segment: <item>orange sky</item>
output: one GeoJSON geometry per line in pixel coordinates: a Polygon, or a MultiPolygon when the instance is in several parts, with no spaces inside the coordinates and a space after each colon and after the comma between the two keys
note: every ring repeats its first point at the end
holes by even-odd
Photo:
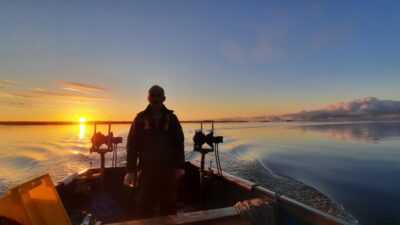
{"type": "MultiPolygon", "coordinates": [[[[79,117],[84,117],[88,120],[131,120],[136,114],[147,106],[147,86],[133,92],[132,97],[121,94],[118,90],[114,90],[108,87],[90,85],[76,82],[62,81],[58,81],[41,86],[47,86],[47,88],[40,87],[40,88],[22,81],[12,80],[0,80],[2,87],[0,90],[0,95],[2,103],[0,106],[0,120],[5,121],[21,120],[50,121],[76,121],[79,117]]],[[[200,96],[182,93],[176,90],[169,91],[166,87],[166,106],[174,110],[181,120],[214,119],[238,117],[248,117],[264,115],[276,115],[291,112],[296,112],[300,110],[300,105],[293,103],[287,103],[283,104],[279,99],[271,99],[265,98],[264,102],[257,103],[259,97],[244,99],[229,99],[229,97],[221,95],[209,100],[200,96]]]]}

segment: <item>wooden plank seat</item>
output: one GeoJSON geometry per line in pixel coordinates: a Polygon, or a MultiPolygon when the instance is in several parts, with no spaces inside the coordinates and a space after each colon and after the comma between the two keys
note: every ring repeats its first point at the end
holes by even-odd
{"type": "Polygon", "coordinates": [[[218,224],[223,224],[240,225],[241,223],[240,215],[238,215],[234,207],[228,207],[222,208],[209,210],[199,211],[167,216],[161,217],[156,217],[145,219],[136,220],[123,222],[119,223],[112,223],[106,225],[179,225],[187,225],[218,224]]]}

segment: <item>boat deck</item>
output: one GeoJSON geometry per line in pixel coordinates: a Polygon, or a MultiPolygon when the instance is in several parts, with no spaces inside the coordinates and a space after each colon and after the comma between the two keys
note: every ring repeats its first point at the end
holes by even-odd
{"type": "MultiPolygon", "coordinates": [[[[73,221],[80,221],[82,215],[88,212],[92,213],[97,218],[106,223],[114,223],[138,219],[140,215],[135,214],[137,206],[135,202],[136,189],[124,186],[123,181],[125,173],[125,168],[122,167],[106,168],[102,179],[99,169],[88,170],[77,175],[70,179],[69,183],[64,182],[56,186],[58,192],[65,208],[73,221]]],[[[231,207],[237,202],[255,197],[255,196],[243,190],[241,186],[231,184],[224,178],[216,176],[207,176],[202,185],[200,185],[200,174],[198,168],[187,162],[185,170],[187,174],[178,181],[178,214],[183,214],[193,212],[231,207]]],[[[157,216],[157,208],[153,214],[157,216]]]]}

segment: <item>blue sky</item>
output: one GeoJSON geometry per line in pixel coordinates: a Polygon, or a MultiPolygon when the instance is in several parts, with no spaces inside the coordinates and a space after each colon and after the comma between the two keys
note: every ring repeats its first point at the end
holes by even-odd
{"type": "Polygon", "coordinates": [[[183,119],[198,119],[245,116],[272,115],[319,108],[331,103],[369,96],[384,99],[400,100],[400,15],[400,2],[394,1],[121,1],[1,1],[0,8],[0,80],[21,82],[25,84],[10,84],[0,89],[1,120],[42,119],[71,119],[70,114],[82,114],[99,119],[130,119],[135,113],[146,105],[146,91],[150,85],[156,83],[166,87],[167,105],[175,109],[183,119]],[[67,91],[59,82],[73,82],[105,89],[102,93],[84,93],[91,95],[101,95],[107,101],[69,101],[67,91]],[[34,89],[66,94],[64,105],[48,96],[21,97],[21,93],[30,94],[34,89]]]}

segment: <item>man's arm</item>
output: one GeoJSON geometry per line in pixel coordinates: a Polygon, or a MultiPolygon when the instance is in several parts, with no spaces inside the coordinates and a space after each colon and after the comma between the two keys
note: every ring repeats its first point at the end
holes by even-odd
{"type": "Polygon", "coordinates": [[[138,127],[139,116],[136,116],[136,117],[132,123],[130,129],[127,140],[127,149],[126,164],[127,172],[130,173],[136,173],[137,169],[138,148],[138,140],[139,142],[138,133],[138,127]]]}
{"type": "Polygon", "coordinates": [[[184,169],[185,162],[184,145],[184,136],[183,132],[182,127],[176,115],[173,115],[174,122],[175,126],[174,125],[175,131],[175,159],[176,169],[184,169]]]}

